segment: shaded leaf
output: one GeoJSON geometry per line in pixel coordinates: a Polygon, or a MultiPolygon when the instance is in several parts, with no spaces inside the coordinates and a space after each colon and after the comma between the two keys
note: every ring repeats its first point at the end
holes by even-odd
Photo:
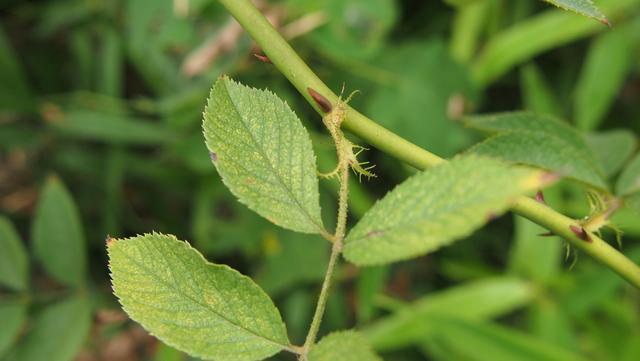
{"type": "Polygon", "coordinates": [[[89,333],[91,322],[90,304],[86,298],[74,297],[47,307],[35,319],[26,337],[18,346],[16,359],[22,361],[69,361],[74,360],[89,333]]]}
{"type": "Polygon", "coordinates": [[[318,183],[316,172],[315,158],[309,136],[305,129],[290,108],[273,93],[244,86],[225,77],[218,80],[213,87],[204,114],[203,127],[207,146],[211,153],[213,161],[224,182],[237,197],[252,210],[276,224],[289,229],[305,233],[322,233],[324,229],[320,214],[318,183]]]}
{"type": "Polygon", "coordinates": [[[404,347],[420,340],[438,331],[427,320],[430,315],[446,314],[471,319],[485,319],[506,314],[529,303],[534,297],[534,289],[528,282],[512,277],[495,277],[467,283],[427,295],[387,317],[383,317],[364,330],[365,335],[372,343],[377,350],[392,350],[404,347]]]}
{"type": "Polygon", "coordinates": [[[627,29],[623,27],[603,34],[597,38],[589,49],[576,87],[574,107],[575,121],[577,127],[584,130],[596,130],[603,120],[621,89],[631,65],[633,47],[627,29]]]}
{"type": "Polygon", "coordinates": [[[626,206],[631,209],[635,211],[636,213],[640,214],[640,192],[637,192],[633,194],[626,197],[625,197],[624,201],[626,206]]]}
{"type": "Polygon", "coordinates": [[[492,156],[513,162],[522,163],[547,169],[594,186],[603,189],[608,187],[604,178],[604,172],[582,134],[567,124],[552,117],[526,112],[513,112],[469,117],[464,119],[466,126],[497,135],[471,148],[470,152],[492,156]]]}
{"type": "Polygon", "coordinates": [[[508,132],[491,137],[469,149],[471,153],[502,159],[508,161],[534,166],[557,172],[562,175],[602,189],[607,189],[607,184],[598,174],[598,169],[594,167],[592,162],[585,159],[584,154],[568,144],[564,139],[537,132],[526,132],[508,132]]]}
{"type": "Polygon", "coordinates": [[[318,344],[313,346],[308,356],[308,361],[383,361],[372,349],[367,339],[357,332],[352,330],[344,331],[334,332],[322,338],[318,344]]]}
{"type": "Polygon", "coordinates": [[[16,290],[24,290],[28,287],[29,273],[29,263],[26,251],[23,242],[11,222],[6,218],[0,215],[0,284],[16,290]]]}
{"type": "Polygon", "coordinates": [[[171,346],[197,357],[220,360],[258,360],[272,355],[288,347],[287,333],[278,311],[269,297],[250,279],[226,266],[209,263],[187,243],[179,240],[172,236],[153,233],[126,239],[110,240],[107,244],[114,292],[130,317],[140,323],[151,333],[171,346]]]}
{"type": "Polygon", "coordinates": [[[552,88],[542,72],[536,64],[532,62],[521,68],[520,75],[520,81],[523,100],[525,109],[541,114],[562,115],[562,109],[552,88]]]}
{"type": "Polygon", "coordinates": [[[81,222],[77,207],[68,191],[59,179],[55,177],[50,177],[42,189],[32,226],[32,242],[35,255],[48,273],[62,283],[72,286],[79,286],[83,284],[86,270],[86,250],[85,239],[81,222]]]}
{"type": "Polygon", "coordinates": [[[9,350],[16,340],[20,330],[26,319],[26,313],[27,309],[25,305],[19,302],[13,301],[2,301],[0,304],[0,324],[0,359],[3,359],[4,354],[9,350]]]}
{"type": "Polygon", "coordinates": [[[565,10],[572,11],[579,14],[599,21],[606,24],[609,24],[609,22],[605,15],[601,12],[591,0],[543,0],[565,10]]]}
{"type": "Polygon", "coordinates": [[[623,167],[625,163],[631,156],[637,145],[637,141],[635,136],[631,131],[623,129],[611,130],[595,133],[588,133],[586,139],[588,144],[599,161],[601,167],[609,178],[616,173],[623,167]]]}
{"type": "Polygon", "coordinates": [[[347,260],[359,265],[369,265],[387,263],[421,255],[440,248],[468,235],[487,222],[490,217],[498,215],[504,212],[513,198],[540,185],[540,172],[506,165],[499,161],[471,155],[458,158],[413,176],[397,187],[371,208],[345,238],[344,255],[347,260]]]}

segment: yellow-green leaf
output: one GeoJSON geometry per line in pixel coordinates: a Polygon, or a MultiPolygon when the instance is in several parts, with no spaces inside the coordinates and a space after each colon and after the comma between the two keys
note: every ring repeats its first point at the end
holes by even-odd
{"type": "Polygon", "coordinates": [[[126,239],[108,240],[108,249],[113,288],[125,311],[151,333],[166,343],[195,357],[225,361],[259,360],[270,356],[288,347],[289,343],[285,327],[278,311],[267,294],[249,278],[226,266],[208,263],[202,255],[185,242],[178,240],[173,236],[154,233],[126,239]]]}
{"type": "Polygon", "coordinates": [[[506,209],[513,198],[540,185],[540,172],[507,165],[501,161],[472,155],[460,157],[413,176],[388,194],[372,207],[345,238],[344,254],[346,259],[358,265],[381,264],[406,259],[427,253],[466,236],[487,222],[490,218],[500,214],[506,209]]]}
{"type": "Polygon", "coordinates": [[[203,126],[205,139],[213,161],[224,182],[238,199],[251,209],[279,226],[303,233],[321,233],[324,229],[320,214],[318,183],[314,153],[309,135],[289,106],[268,90],[259,90],[236,83],[225,76],[216,82],[211,92],[204,114],[203,126]]]}
{"type": "Polygon", "coordinates": [[[312,348],[308,356],[308,361],[383,361],[372,349],[368,341],[358,332],[350,330],[331,333],[326,336],[316,345],[312,348]]]}

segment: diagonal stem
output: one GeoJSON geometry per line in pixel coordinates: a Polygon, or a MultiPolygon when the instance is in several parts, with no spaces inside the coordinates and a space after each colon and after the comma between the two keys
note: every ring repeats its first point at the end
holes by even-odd
{"type": "MultiPolygon", "coordinates": [[[[338,98],[315,74],[249,0],[219,0],[262,48],[271,61],[319,113],[324,114],[305,89],[311,87],[324,96],[333,104],[338,98]]],[[[589,234],[591,242],[583,240],[570,231],[569,226],[580,226],[577,221],[571,219],[546,206],[526,197],[518,197],[511,210],[545,227],[554,233],[564,238],[574,246],[588,254],[620,275],[636,287],[640,288],[640,267],[594,234],[589,234]]],[[[391,132],[355,110],[349,107],[343,127],[357,135],[380,150],[393,156],[418,169],[425,169],[446,161],[445,160],[391,132]]]]}

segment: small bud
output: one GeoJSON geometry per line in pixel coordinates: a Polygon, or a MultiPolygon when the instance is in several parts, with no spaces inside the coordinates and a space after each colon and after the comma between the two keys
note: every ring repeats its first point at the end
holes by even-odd
{"type": "Polygon", "coordinates": [[[571,225],[569,228],[578,238],[587,242],[591,244],[592,240],[588,233],[586,232],[584,228],[576,226],[571,225]]]}
{"type": "Polygon", "coordinates": [[[329,100],[325,97],[312,88],[308,87],[307,90],[309,94],[314,100],[321,109],[326,113],[327,113],[331,112],[332,108],[332,106],[329,100]]]}
{"type": "Polygon", "coordinates": [[[273,64],[269,57],[266,57],[268,56],[262,54],[254,53],[253,55],[259,60],[265,63],[269,64],[273,64]]]}

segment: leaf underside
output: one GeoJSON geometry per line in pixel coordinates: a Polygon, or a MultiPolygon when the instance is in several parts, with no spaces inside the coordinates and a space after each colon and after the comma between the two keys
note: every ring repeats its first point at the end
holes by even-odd
{"type": "Polygon", "coordinates": [[[316,345],[312,348],[308,356],[308,361],[382,361],[381,357],[375,354],[366,338],[356,331],[350,330],[344,331],[334,332],[326,336],[316,345]]]}
{"type": "Polygon", "coordinates": [[[209,263],[186,242],[180,241],[173,236],[154,233],[126,239],[112,240],[108,243],[108,249],[113,288],[125,311],[151,333],[166,343],[193,356],[224,361],[259,360],[270,356],[287,347],[289,343],[285,327],[278,311],[269,297],[249,278],[226,266],[209,263]]]}
{"type": "Polygon", "coordinates": [[[572,11],[576,13],[599,21],[603,23],[608,25],[609,23],[607,18],[591,0],[543,0],[565,10],[572,11]]]}
{"type": "Polygon", "coordinates": [[[324,229],[320,214],[318,183],[315,159],[309,135],[289,106],[269,91],[250,88],[224,77],[219,79],[213,87],[204,114],[203,127],[205,139],[213,161],[224,182],[238,199],[251,209],[279,226],[303,233],[321,233],[324,229]]]}
{"type": "Polygon", "coordinates": [[[498,160],[472,155],[467,155],[437,166],[412,177],[397,187],[372,207],[346,237],[344,253],[346,259],[358,265],[382,264],[422,255],[466,236],[484,224],[491,218],[504,212],[512,199],[516,196],[540,186],[540,172],[524,168],[510,166],[498,160]]]}

